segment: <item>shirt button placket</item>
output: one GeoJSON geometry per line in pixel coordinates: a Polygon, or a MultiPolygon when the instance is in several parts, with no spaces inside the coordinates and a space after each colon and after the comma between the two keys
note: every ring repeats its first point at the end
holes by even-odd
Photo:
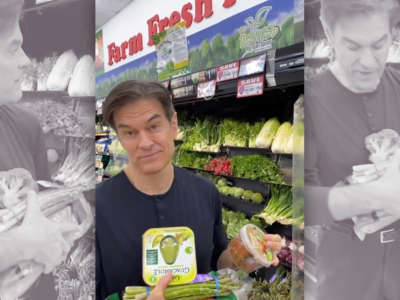
{"type": "Polygon", "coordinates": [[[377,129],[374,118],[374,114],[372,113],[370,108],[371,104],[371,103],[368,102],[372,99],[370,99],[365,95],[361,98],[363,98],[364,107],[366,112],[367,117],[367,121],[370,129],[374,133],[377,129]]]}
{"type": "Polygon", "coordinates": [[[157,211],[159,222],[159,223],[162,227],[165,222],[165,206],[161,199],[157,197],[154,198],[156,206],[157,210],[157,211]]]}

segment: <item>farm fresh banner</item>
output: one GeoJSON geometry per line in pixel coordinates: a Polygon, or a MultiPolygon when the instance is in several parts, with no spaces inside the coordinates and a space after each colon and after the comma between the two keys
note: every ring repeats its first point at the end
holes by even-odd
{"type": "Polygon", "coordinates": [[[103,33],[104,67],[105,73],[96,77],[97,98],[104,98],[113,86],[119,82],[130,79],[157,79],[157,59],[156,50],[151,37],[180,22],[184,21],[186,25],[186,31],[189,54],[189,72],[195,72],[223,64],[273,48],[279,48],[291,45],[303,40],[304,19],[303,14],[303,0],[269,0],[265,1],[255,0],[205,0],[175,1],[151,0],[151,7],[155,9],[149,9],[149,1],[143,0],[136,0],[101,28],[103,33]]]}

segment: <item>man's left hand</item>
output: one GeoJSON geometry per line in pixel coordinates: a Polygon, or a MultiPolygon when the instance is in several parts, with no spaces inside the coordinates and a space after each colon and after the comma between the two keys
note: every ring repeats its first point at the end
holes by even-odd
{"type": "MultiPolygon", "coordinates": [[[[282,240],[281,236],[276,234],[265,234],[265,238],[267,242],[266,247],[275,253],[278,253],[281,249],[282,245],[281,247],[282,240]]],[[[277,266],[279,264],[279,260],[277,256],[275,254],[273,262],[273,266],[277,266]]]]}

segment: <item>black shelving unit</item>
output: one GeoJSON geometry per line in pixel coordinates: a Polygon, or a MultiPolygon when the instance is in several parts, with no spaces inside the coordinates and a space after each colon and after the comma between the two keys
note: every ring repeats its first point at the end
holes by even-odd
{"type": "MultiPolygon", "coordinates": [[[[270,87],[265,80],[263,95],[240,99],[236,98],[238,79],[217,83],[215,94],[210,100],[199,99],[195,96],[184,97],[173,100],[178,114],[185,112],[189,115],[195,115],[200,117],[212,117],[219,120],[226,118],[231,118],[251,123],[261,120],[266,120],[272,117],[277,117],[281,123],[285,121],[293,122],[293,105],[300,95],[304,93],[304,67],[303,44],[299,44],[277,50],[275,65],[275,78],[277,86],[270,87]]],[[[266,206],[270,197],[270,188],[275,183],[268,183],[231,176],[217,175],[225,178],[235,186],[262,193],[264,200],[260,205],[232,197],[221,195],[222,206],[231,210],[243,212],[249,218],[263,210],[266,206]]],[[[270,149],[249,148],[241,147],[227,147],[221,146],[219,153],[209,153],[212,157],[225,156],[230,157],[241,155],[261,154],[266,156],[279,165],[287,185],[291,185],[292,179],[293,155],[287,154],[272,153],[270,149]]],[[[264,228],[269,233],[282,235],[289,239],[292,239],[292,226],[275,223],[264,228]]],[[[252,275],[257,278],[270,278],[275,272],[275,268],[269,268],[260,270],[252,275]]],[[[197,173],[201,170],[192,168],[185,168],[197,173]]],[[[283,264],[285,268],[291,269],[291,266],[283,264]]],[[[207,172],[214,175],[212,172],[207,172]]]]}

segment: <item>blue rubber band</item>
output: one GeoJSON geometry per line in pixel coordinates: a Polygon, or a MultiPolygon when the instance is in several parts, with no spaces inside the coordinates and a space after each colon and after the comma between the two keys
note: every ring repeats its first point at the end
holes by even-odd
{"type": "Polygon", "coordinates": [[[218,278],[218,277],[213,274],[210,275],[213,277],[213,278],[215,282],[216,286],[216,295],[214,296],[219,297],[220,295],[220,284],[218,278]]]}
{"type": "Polygon", "coordinates": [[[146,287],[146,296],[149,296],[150,294],[150,288],[148,287],[146,287]]]}

